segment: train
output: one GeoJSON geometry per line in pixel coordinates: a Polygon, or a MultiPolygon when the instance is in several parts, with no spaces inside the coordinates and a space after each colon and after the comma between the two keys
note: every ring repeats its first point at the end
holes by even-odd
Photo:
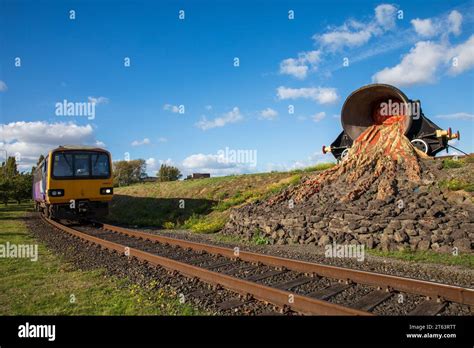
{"type": "Polygon", "coordinates": [[[414,147],[429,156],[434,156],[442,150],[448,149],[448,141],[454,139],[460,140],[460,132],[453,133],[451,129],[443,130],[423,114],[420,100],[411,100],[399,89],[394,86],[386,84],[369,84],[358,89],[351,93],[344,102],[341,112],[341,121],[343,130],[330,146],[322,146],[322,154],[331,153],[339,161],[346,158],[353,143],[364,130],[373,125],[383,122],[385,117],[389,117],[397,115],[404,115],[405,136],[410,140],[414,147]],[[389,112],[385,115],[380,115],[384,107],[388,110],[391,108],[397,111],[393,113],[389,112]]]}
{"type": "Polygon", "coordinates": [[[112,157],[110,153],[102,148],[86,146],[64,145],[50,150],[35,170],[33,176],[33,186],[32,193],[35,204],[35,210],[52,219],[67,219],[74,220],[100,218],[108,215],[109,203],[113,197],[112,157]]]}

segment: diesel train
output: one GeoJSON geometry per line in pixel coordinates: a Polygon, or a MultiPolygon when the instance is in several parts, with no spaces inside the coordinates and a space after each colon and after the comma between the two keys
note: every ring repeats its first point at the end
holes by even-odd
{"type": "Polygon", "coordinates": [[[343,130],[330,146],[323,146],[322,153],[332,153],[337,160],[342,160],[349,154],[349,150],[353,143],[364,130],[373,125],[383,123],[387,117],[396,116],[404,116],[404,123],[405,135],[416,148],[429,156],[433,156],[443,150],[448,148],[448,141],[454,139],[460,139],[460,132],[454,133],[449,129],[443,130],[423,114],[420,101],[416,100],[411,100],[400,90],[392,85],[384,84],[370,84],[356,90],[348,96],[341,110],[341,121],[343,130]]]}
{"type": "Polygon", "coordinates": [[[82,146],[61,146],[50,151],[36,169],[33,176],[33,196],[36,211],[41,211],[47,218],[62,219],[81,219],[102,217],[108,214],[108,205],[113,196],[112,159],[109,152],[101,148],[82,146]]]}

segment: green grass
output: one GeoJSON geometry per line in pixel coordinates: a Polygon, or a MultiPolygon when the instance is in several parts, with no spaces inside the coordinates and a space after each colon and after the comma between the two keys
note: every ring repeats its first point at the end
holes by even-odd
{"type": "Polygon", "coordinates": [[[464,165],[463,161],[458,159],[456,160],[450,159],[446,159],[442,161],[443,167],[443,169],[445,169],[460,168],[464,166],[464,165]]]}
{"type": "Polygon", "coordinates": [[[474,268],[474,255],[467,253],[460,253],[456,256],[451,254],[432,252],[434,251],[411,251],[407,250],[401,251],[383,251],[375,249],[367,249],[367,254],[386,258],[386,257],[398,259],[406,261],[439,264],[457,266],[461,266],[470,268],[474,268]]]}
{"type": "MultiPolygon", "coordinates": [[[[114,277],[106,277],[103,270],[87,271],[74,270],[71,265],[49,251],[40,243],[38,247],[39,260],[34,262],[29,259],[13,258],[0,258],[0,315],[190,315],[201,314],[185,303],[181,304],[168,290],[156,289],[156,283],[150,282],[146,287],[140,287],[125,280],[114,277]]],[[[28,204],[0,206],[0,244],[34,244],[38,243],[29,235],[22,219],[26,209],[32,206],[28,204]]]]}
{"type": "Polygon", "coordinates": [[[310,173],[312,172],[325,170],[333,167],[337,164],[331,162],[329,163],[321,163],[316,165],[301,169],[297,169],[290,172],[291,173],[310,173]]]}
{"type": "Polygon", "coordinates": [[[441,188],[445,188],[452,191],[464,190],[468,192],[474,192],[474,183],[469,183],[459,179],[450,179],[448,180],[443,180],[439,182],[439,187],[441,188]]]}

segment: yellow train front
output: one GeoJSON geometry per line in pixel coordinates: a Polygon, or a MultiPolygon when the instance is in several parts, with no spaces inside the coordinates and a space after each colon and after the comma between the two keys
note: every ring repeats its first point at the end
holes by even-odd
{"type": "Polygon", "coordinates": [[[35,171],[33,181],[33,197],[37,211],[41,211],[47,217],[58,219],[69,219],[98,218],[108,214],[108,204],[113,196],[112,159],[109,152],[101,148],[81,146],[61,146],[50,151],[35,171]]]}

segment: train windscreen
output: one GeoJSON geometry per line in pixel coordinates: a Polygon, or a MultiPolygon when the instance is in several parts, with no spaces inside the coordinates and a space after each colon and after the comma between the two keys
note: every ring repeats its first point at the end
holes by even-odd
{"type": "Polygon", "coordinates": [[[110,177],[110,167],[108,154],[101,152],[58,152],[54,154],[53,165],[53,178],[76,178],[80,179],[97,178],[106,178],[110,177]]]}

